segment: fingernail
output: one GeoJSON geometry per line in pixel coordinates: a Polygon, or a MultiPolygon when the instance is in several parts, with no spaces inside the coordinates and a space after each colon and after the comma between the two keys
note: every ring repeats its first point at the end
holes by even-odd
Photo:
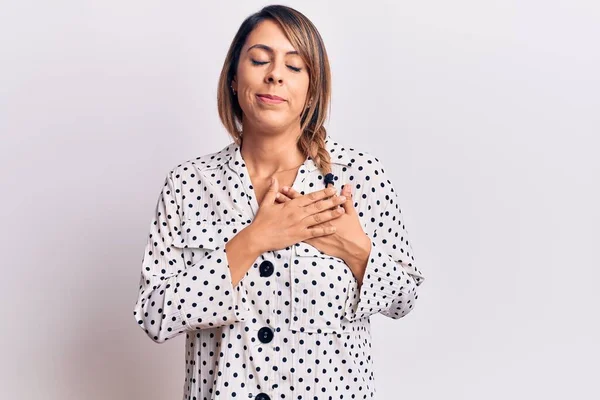
{"type": "Polygon", "coordinates": [[[284,191],[288,191],[289,188],[287,186],[283,186],[282,189],[284,191]]]}
{"type": "Polygon", "coordinates": [[[339,197],[341,201],[346,201],[346,197],[345,196],[341,196],[339,197]]]}

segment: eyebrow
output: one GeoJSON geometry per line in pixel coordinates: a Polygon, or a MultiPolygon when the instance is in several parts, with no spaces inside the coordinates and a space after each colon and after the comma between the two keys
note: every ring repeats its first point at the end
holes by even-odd
{"type": "MultiPolygon", "coordinates": [[[[265,50],[271,53],[274,53],[274,50],[270,47],[266,45],[262,44],[256,44],[248,48],[247,52],[254,48],[260,48],[265,50]]],[[[290,55],[291,54],[295,55],[299,55],[298,51],[294,50],[286,52],[286,55],[290,55]]]]}

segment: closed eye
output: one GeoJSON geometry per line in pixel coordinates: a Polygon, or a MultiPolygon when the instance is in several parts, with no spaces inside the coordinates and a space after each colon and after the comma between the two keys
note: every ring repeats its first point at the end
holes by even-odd
{"type": "MultiPolygon", "coordinates": [[[[263,65],[268,63],[267,61],[263,62],[257,61],[253,59],[251,59],[252,64],[255,65],[263,65]]],[[[299,72],[303,69],[301,68],[295,67],[288,65],[287,66],[287,67],[296,72],[299,72]]]]}

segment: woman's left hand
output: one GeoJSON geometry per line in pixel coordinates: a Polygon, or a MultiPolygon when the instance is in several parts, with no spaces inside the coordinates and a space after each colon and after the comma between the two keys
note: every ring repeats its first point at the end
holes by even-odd
{"type": "MultiPolygon", "coordinates": [[[[350,184],[345,184],[340,195],[346,196],[346,201],[339,206],[344,209],[344,213],[338,217],[314,226],[336,226],[336,232],[332,234],[308,239],[303,241],[309,244],[326,254],[342,259],[349,267],[360,285],[362,281],[371,248],[371,240],[364,232],[355,208],[354,208],[352,196],[352,189],[350,184]]],[[[289,187],[282,187],[277,197],[277,202],[285,202],[303,195],[289,187]]]]}

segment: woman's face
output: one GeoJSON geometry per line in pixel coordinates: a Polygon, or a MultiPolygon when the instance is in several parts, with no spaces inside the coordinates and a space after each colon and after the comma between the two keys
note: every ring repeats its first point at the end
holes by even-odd
{"type": "Polygon", "coordinates": [[[243,113],[243,122],[265,131],[279,131],[284,130],[294,124],[299,124],[304,107],[309,85],[309,75],[305,64],[302,59],[297,53],[277,23],[270,20],[264,20],[250,33],[241,51],[236,74],[232,82],[232,86],[237,93],[237,97],[243,113]],[[260,95],[279,96],[282,100],[271,100],[260,95]]]}

